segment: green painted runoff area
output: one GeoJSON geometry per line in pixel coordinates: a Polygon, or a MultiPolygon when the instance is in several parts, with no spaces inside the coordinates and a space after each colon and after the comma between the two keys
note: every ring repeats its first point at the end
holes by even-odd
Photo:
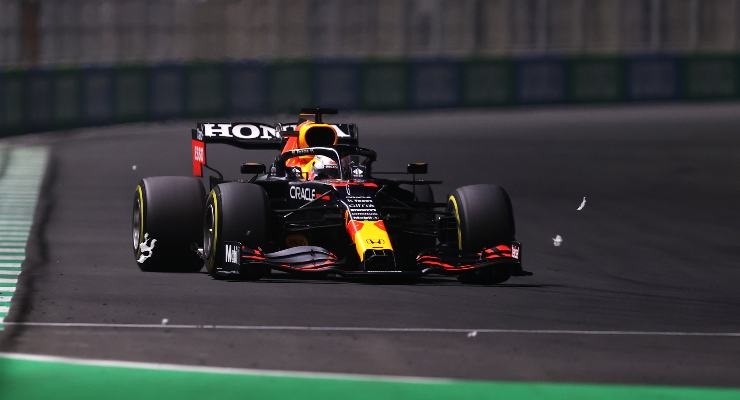
{"type": "Polygon", "coordinates": [[[740,389],[649,386],[464,381],[407,381],[388,379],[314,377],[300,376],[275,376],[246,373],[184,371],[113,366],[85,365],[43,361],[0,358],[0,399],[26,400],[41,399],[72,399],[79,400],[94,399],[119,400],[142,399],[212,400],[256,398],[291,399],[417,399],[421,400],[446,399],[536,399],[540,400],[631,399],[653,399],[676,400],[680,399],[727,400],[740,400],[740,389]]]}

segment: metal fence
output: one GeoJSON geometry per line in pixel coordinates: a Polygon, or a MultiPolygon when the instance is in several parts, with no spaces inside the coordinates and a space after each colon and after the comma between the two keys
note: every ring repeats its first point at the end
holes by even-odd
{"type": "Polygon", "coordinates": [[[416,57],[449,58],[535,54],[600,54],[730,52],[740,49],[740,0],[0,0],[0,66],[75,65],[203,61],[339,58],[399,58],[416,57]]]}

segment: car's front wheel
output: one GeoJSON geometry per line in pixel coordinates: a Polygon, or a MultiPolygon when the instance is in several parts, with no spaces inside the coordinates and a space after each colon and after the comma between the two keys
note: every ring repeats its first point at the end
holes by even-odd
{"type": "MultiPolygon", "coordinates": [[[[512,207],[509,196],[502,187],[491,184],[481,184],[459,187],[448,197],[448,211],[455,216],[457,229],[456,236],[456,242],[458,249],[461,253],[472,253],[480,251],[486,247],[512,243],[515,239],[515,228],[512,207]]],[[[510,271],[507,266],[501,265],[463,273],[458,277],[462,282],[490,284],[505,282],[510,276],[510,271]]]]}
{"type": "MultiPolygon", "coordinates": [[[[209,194],[205,209],[203,227],[203,238],[207,269],[210,274],[217,278],[222,276],[220,272],[226,269],[227,259],[226,245],[231,242],[236,242],[253,249],[263,247],[268,237],[268,229],[269,207],[267,195],[262,187],[254,184],[233,182],[220,184],[214,187],[209,194]]],[[[261,278],[269,271],[265,268],[260,266],[248,266],[239,269],[240,276],[244,279],[253,280],[261,278]]]]}

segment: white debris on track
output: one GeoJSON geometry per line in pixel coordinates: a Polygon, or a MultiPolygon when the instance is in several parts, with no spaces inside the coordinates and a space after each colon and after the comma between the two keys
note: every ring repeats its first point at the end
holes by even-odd
{"type": "Polygon", "coordinates": [[[135,165],[131,165],[133,166],[131,167],[133,171],[136,171],[137,169],[137,165],[133,164],[135,165]]]}
{"type": "Polygon", "coordinates": [[[469,338],[472,338],[476,337],[478,332],[476,331],[472,331],[467,334],[468,339],[469,338]]]}
{"type": "Polygon", "coordinates": [[[140,264],[144,262],[153,255],[153,251],[157,240],[155,239],[149,239],[148,233],[145,233],[143,240],[139,245],[140,255],[137,261],[140,264]]]}
{"type": "Polygon", "coordinates": [[[559,234],[555,236],[557,237],[552,238],[553,241],[553,245],[556,247],[558,247],[562,244],[563,240],[563,239],[559,234]]]}
{"type": "Polygon", "coordinates": [[[163,326],[167,325],[169,321],[167,320],[169,319],[166,318],[162,319],[161,324],[163,326]]]}
{"type": "Polygon", "coordinates": [[[586,196],[584,196],[580,205],[577,209],[577,211],[582,211],[586,204],[586,196]]]}

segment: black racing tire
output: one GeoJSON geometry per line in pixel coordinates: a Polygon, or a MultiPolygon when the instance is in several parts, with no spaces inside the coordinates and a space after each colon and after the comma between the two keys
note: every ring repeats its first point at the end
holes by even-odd
{"type": "MultiPolygon", "coordinates": [[[[261,186],[255,184],[230,182],[221,184],[214,187],[209,194],[205,208],[203,227],[203,237],[207,271],[215,278],[220,278],[218,271],[224,263],[225,257],[224,243],[229,242],[239,242],[243,245],[254,249],[264,247],[268,236],[270,210],[267,194],[261,186]]],[[[242,279],[251,280],[259,279],[268,273],[269,269],[262,267],[249,267],[240,269],[240,275],[242,279]]]]}
{"type": "Polygon", "coordinates": [[[510,199],[505,190],[499,186],[491,184],[481,184],[461,187],[455,190],[448,200],[448,209],[456,216],[458,229],[458,249],[463,252],[477,252],[487,246],[509,243],[515,240],[515,227],[512,207],[510,199]]]}
{"type": "Polygon", "coordinates": [[[203,262],[195,249],[202,240],[201,229],[203,211],[205,203],[205,189],[198,178],[173,176],[143,178],[135,188],[132,222],[132,241],[134,256],[140,269],[144,271],[173,272],[197,272],[202,268],[203,262]]]}
{"type": "MultiPolygon", "coordinates": [[[[515,238],[515,226],[511,201],[507,193],[502,187],[491,184],[481,184],[461,187],[455,190],[448,198],[448,210],[455,215],[457,223],[457,248],[462,253],[473,253],[481,251],[485,247],[511,243],[515,238]]],[[[505,282],[510,276],[510,270],[505,266],[497,266],[460,274],[459,278],[462,282],[491,284],[505,282]]]]}

